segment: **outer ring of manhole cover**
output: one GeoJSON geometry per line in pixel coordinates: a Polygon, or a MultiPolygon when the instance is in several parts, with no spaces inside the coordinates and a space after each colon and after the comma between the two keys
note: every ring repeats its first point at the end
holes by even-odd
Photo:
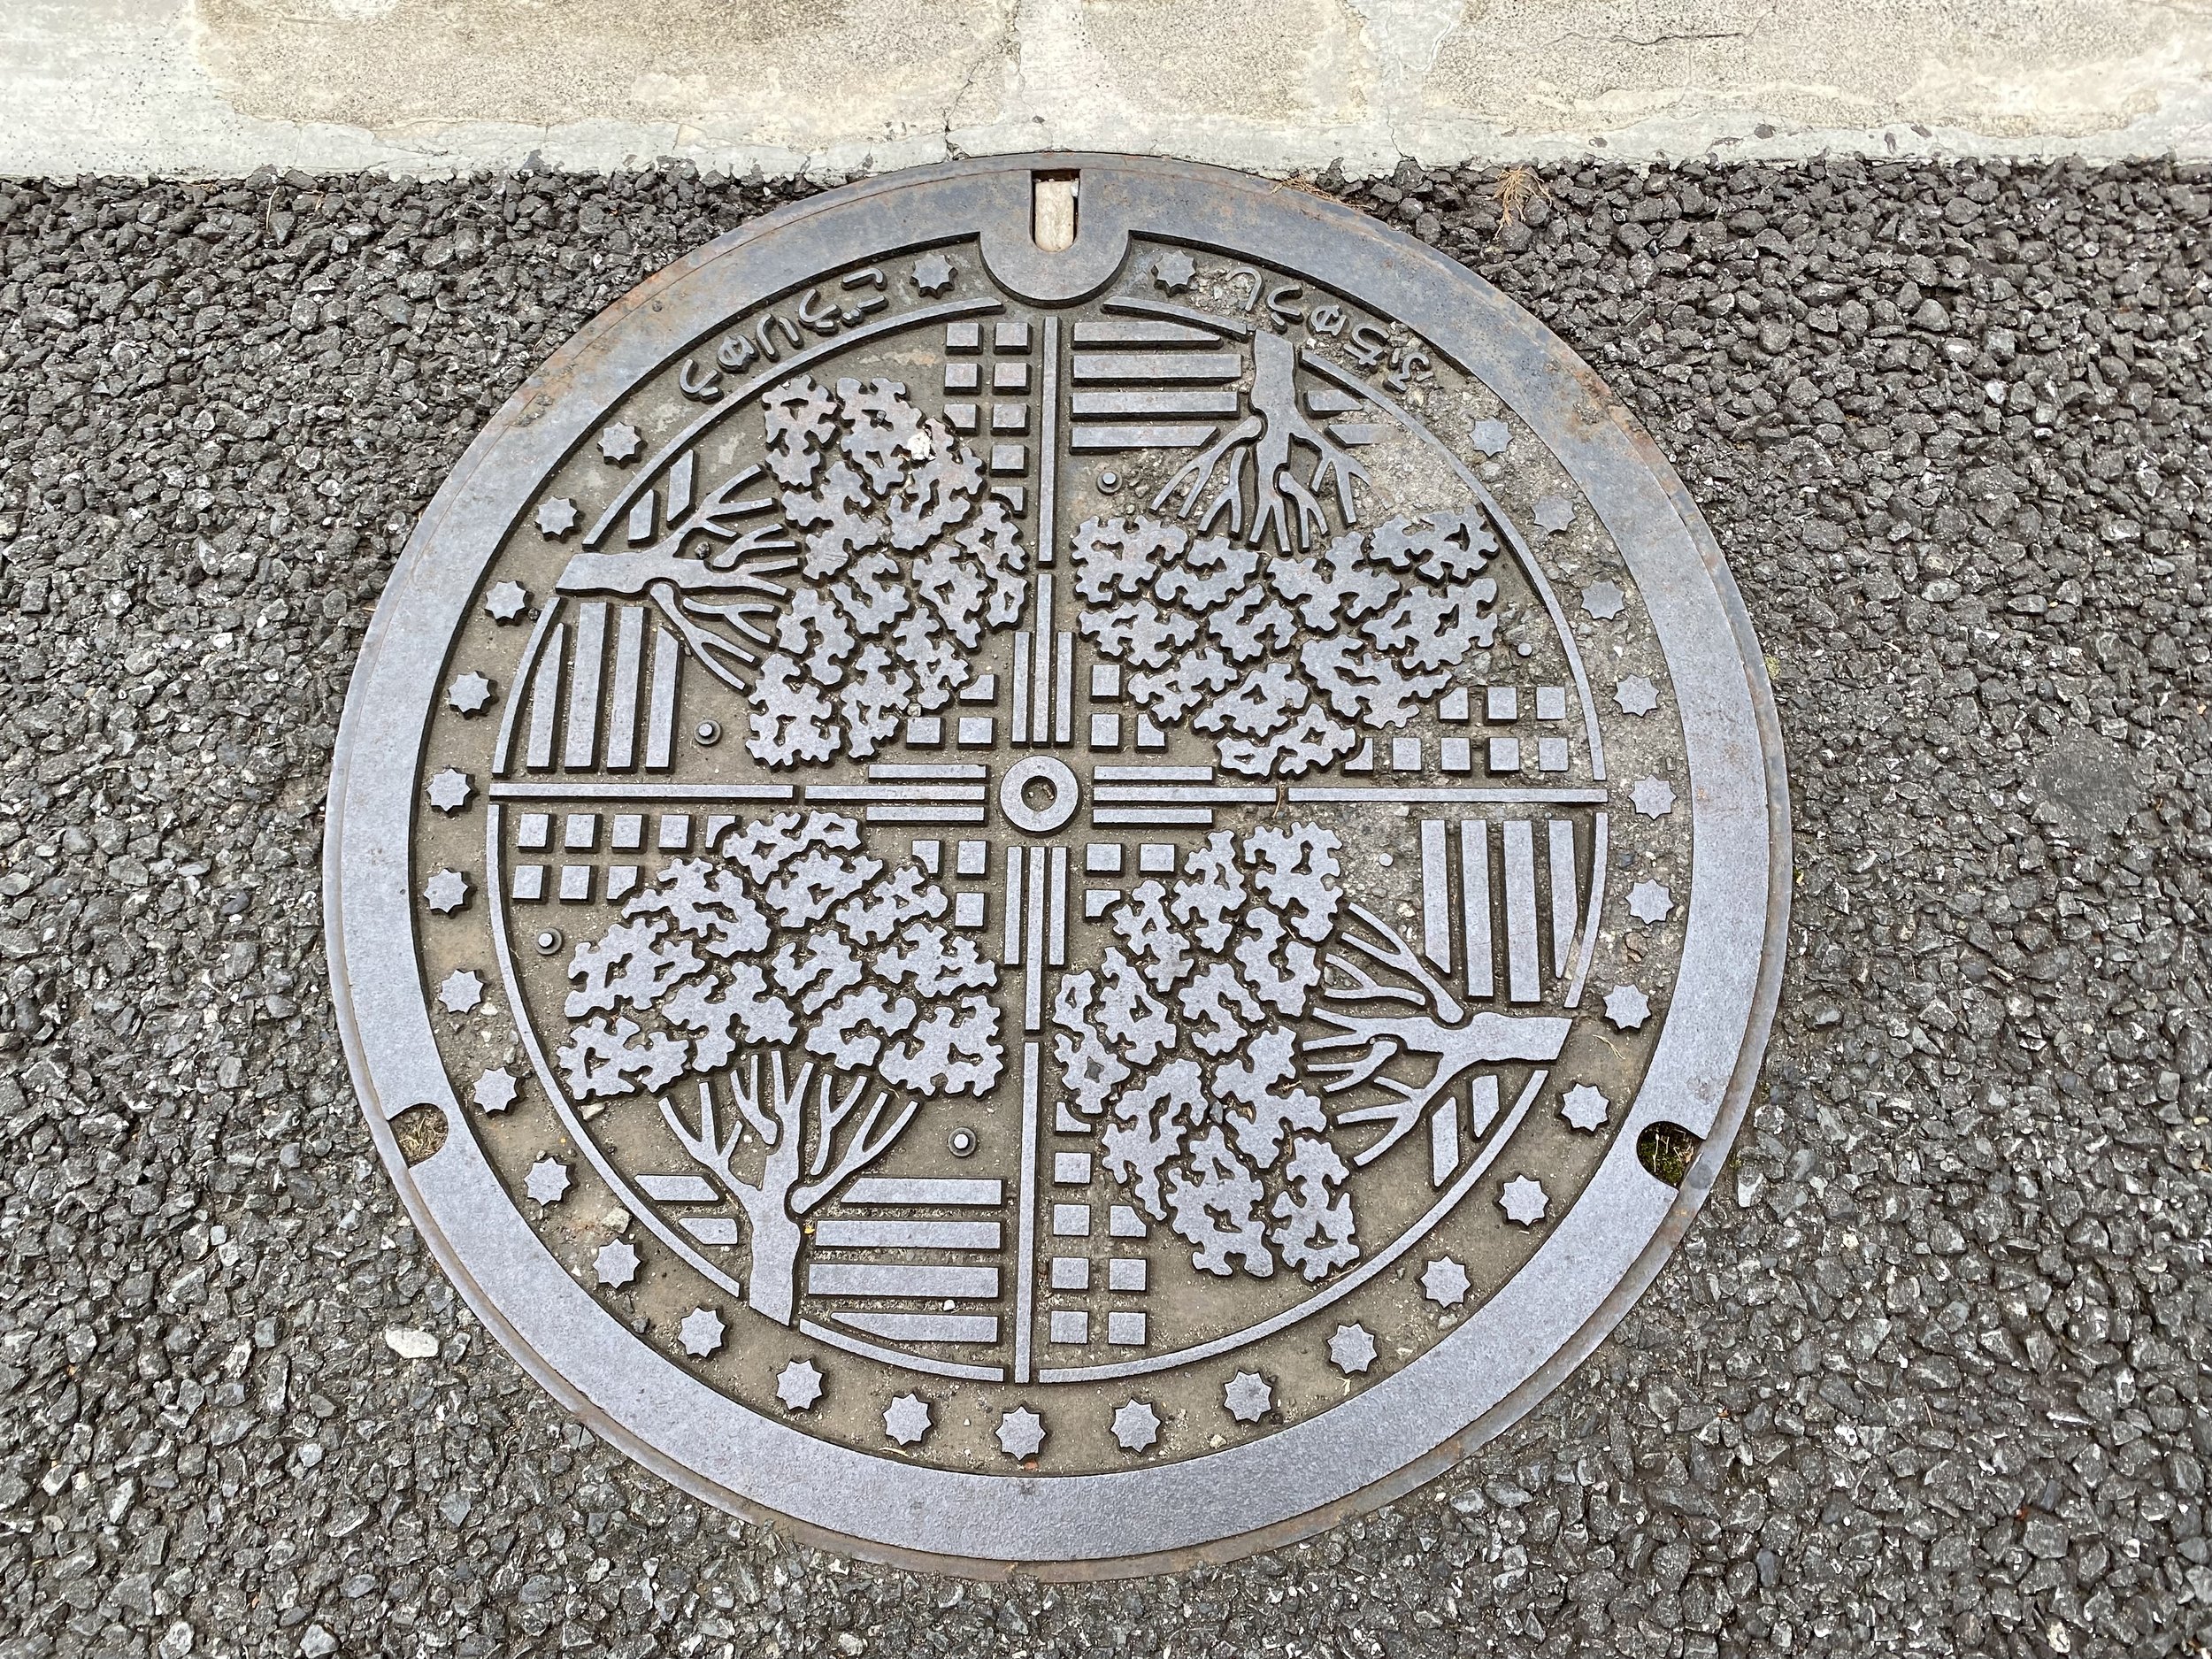
{"type": "Polygon", "coordinates": [[[1789,868],[1783,755],[1759,651],[1721,553],[1657,449],[1564,345],[1490,288],[1423,245],[1315,196],[1226,173],[1125,157],[1071,156],[961,164],[831,191],[721,239],[641,285],[560,349],[476,441],[424,517],[384,596],[349,697],[334,776],[326,873],[335,1002],[358,1091],[408,1210],[476,1312],[541,1383],[601,1433],[693,1493],[873,1557],[955,1570],[1102,1577],[1281,1543],[1411,1488],[1516,1418],[1586,1355],[1648,1282],[1710,1187],[1752,1087],[1780,975],[1789,868]],[[1073,243],[1047,252],[1035,231],[1045,173],[1077,181],[1073,243]]]}

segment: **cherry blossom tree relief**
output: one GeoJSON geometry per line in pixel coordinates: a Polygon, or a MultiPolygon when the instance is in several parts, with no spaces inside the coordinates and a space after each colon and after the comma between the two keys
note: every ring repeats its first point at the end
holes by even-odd
{"type": "Polygon", "coordinates": [[[746,1294],[763,1315],[789,1323],[803,1218],[888,1150],[930,1099],[988,1094],[1004,1068],[999,1010],[990,999],[1000,972],[967,935],[947,927],[948,895],[916,862],[888,864],[864,850],[856,822],[840,814],[790,811],[726,831],[708,856],[672,860],[596,939],[579,943],[569,964],[568,1038],[554,1058],[572,1099],[651,1097],[674,1141],[745,1218],[749,1252],[746,1294]]]}
{"type": "Polygon", "coordinates": [[[1188,852],[1172,879],[1144,881],[1108,918],[1118,942],[1107,947],[1098,968],[1065,975],[1053,1006],[1055,1055],[1076,1110],[1102,1121],[1102,1164],[1138,1206],[1191,1245],[1193,1266],[1213,1276],[1271,1277],[1280,1264],[1316,1282],[1359,1257],[1353,1203],[1321,1100],[1299,1082],[1294,1025],[1323,976],[1317,947],[1331,936],[1341,900],[1334,834],[1310,825],[1216,833],[1188,852]]]}
{"type": "Polygon", "coordinates": [[[1406,516],[1270,554],[1233,535],[1194,534],[1183,525],[1142,514],[1084,520],[1071,541],[1074,593],[1087,604],[1079,626],[1102,657],[1124,665],[1130,696],[1163,731],[1184,726],[1211,738],[1223,767],[1253,777],[1294,777],[1350,757],[1367,736],[1400,730],[1451,682],[1455,667],[1494,642],[1497,580],[1485,572],[1500,543],[1480,511],[1471,507],[1406,516]]]}
{"type": "Polygon", "coordinates": [[[769,767],[874,755],[908,714],[941,709],[972,676],[972,659],[987,634],[1014,627],[1025,604],[1028,557],[1003,499],[987,494],[982,460],[939,419],[918,411],[898,380],[842,379],[828,388],[803,374],[771,391],[762,402],[768,467],[778,482],[783,518],[798,541],[801,583],[777,622],[750,695],[749,753],[769,767]]]}

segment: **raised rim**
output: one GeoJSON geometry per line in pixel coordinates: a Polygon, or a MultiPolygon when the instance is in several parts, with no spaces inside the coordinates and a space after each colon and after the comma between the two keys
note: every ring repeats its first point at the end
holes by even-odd
{"type": "MultiPolygon", "coordinates": [[[[694,251],[623,296],[553,355],[492,419],[431,503],[397,565],[354,672],[334,759],[325,861],[326,934],[335,1010],[357,1088],[411,1218],[476,1314],[541,1384],[602,1436],[693,1494],[830,1548],[899,1565],[985,1576],[1097,1578],[1175,1570],[1294,1541],[1413,1490],[1516,1420],[1584,1360],[1646,1289],[1709,1194],[1750,1097],[1779,991],[1786,944],[1790,873],[1786,776],[1778,715],[1748,616],[1717,544],[1656,447],[1580,359],[1494,288],[1417,241],[1325,198],[1222,170],[1123,157],[1052,154],[955,164],[876,179],[793,204],[694,251]],[[638,313],[674,303],[679,288],[718,262],[826,227],[892,193],[953,183],[1004,189],[1041,165],[1079,171],[1109,186],[1120,175],[1176,193],[1233,192],[1227,205],[1282,219],[1286,242],[1363,237],[1375,251],[1372,265],[1331,282],[1365,299],[1380,288],[1468,312],[1528,355],[1534,379],[1565,378],[1537,391],[1555,419],[1538,421],[1488,373],[1482,377],[1546,438],[1572,422],[1572,442],[1655,482],[1695,569],[1663,572],[1678,581],[1700,573],[1744,679],[1733,693],[1756,731],[1755,784],[1765,810],[1764,928],[1735,1062],[1710,1104],[1702,1152],[1636,1253],[1586,1317],[1493,1402],[1403,1463],[1322,1501],[1167,1548],[1110,1550],[1085,1557],[917,1548],[885,1524],[870,1533],[707,1475],[638,1430],[629,1413],[594,1400],[494,1300],[476,1264],[515,1267],[513,1238],[460,1247],[440,1220],[441,1198],[468,1210],[466,1158],[439,1154],[410,1169],[388,1118],[417,1101],[380,1090],[352,983],[346,925],[348,887],[371,887],[388,904],[388,847],[356,848],[364,867],[349,868],[347,806],[362,780],[356,768],[389,636],[449,520],[477,491],[496,497],[501,447],[546,415],[562,382],[638,313]]],[[[828,1462],[864,1465],[873,1487],[987,1482],[993,1491],[1028,1500],[1069,1478],[976,1477],[889,1464],[872,1455],[810,1440],[828,1462]]],[[[1602,1167],[1634,1163],[1634,1129],[1666,1113],[1649,1108],[1646,1086],[1602,1167]]],[[[1106,1533],[1149,1537],[1140,1501],[1134,1522],[1118,1503],[1106,1533]]],[[[1146,228],[1202,243],[1205,226],[1153,221],[1146,228]]],[[[1446,1356],[1448,1339],[1397,1375],[1409,1379],[1446,1356]]],[[[1228,1453],[1167,1467],[1219,1471],[1228,1453]]],[[[948,222],[939,239],[979,234],[978,224],[948,222]]],[[[1299,1428],[1318,1429],[1348,1412],[1341,1406],[1299,1428]]],[[[475,1148],[472,1135],[449,1133],[446,1149],[475,1148]]],[[[1578,480],[1604,516],[1598,487],[1578,472],[1578,480]]],[[[1289,1429],[1259,1444],[1315,1437],[1289,1429]]],[[[403,757],[411,788],[418,745],[403,757]]],[[[1131,1481],[1116,1475],[1076,1478],[1087,1483],[1131,1481]]],[[[389,739],[373,752],[390,770],[389,739]]],[[[1405,305],[1377,303],[1377,309],[1403,317],[1405,305]]],[[[1431,323],[1412,326],[1441,347],[1431,323]]],[[[433,1102],[457,1110],[448,1088],[433,1102]]],[[[1671,668],[1678,654],[1662,630],[1671,668]]]]}

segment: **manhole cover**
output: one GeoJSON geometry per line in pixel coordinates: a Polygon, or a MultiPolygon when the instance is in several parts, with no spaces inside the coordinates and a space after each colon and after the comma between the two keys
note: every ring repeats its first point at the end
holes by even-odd
{"type": "Polygon", "coordinates": [[[326,866],[337,1001],[358,1084],[405,1202],[477,1311],[543,1382],[603,1432],[691,1489],[871,1555],[971,1570],[1124,1572],[1281,1540],[1409,1487],[1517,1415],[1587,1351],[1652,1275],[1712,1179],[1752,1081],[1778,979],[1787,863],[1780,749],[1753,637],[1717,550],[1668,468],[1563,345],[1492,290],[1424,247],[1316,196],[1233,175],[1112,157],[966,164],[832,192],[714,244],[648,282],[563,349],[476,443],[426,516],[386,595],[346,710],[326,866]]]}

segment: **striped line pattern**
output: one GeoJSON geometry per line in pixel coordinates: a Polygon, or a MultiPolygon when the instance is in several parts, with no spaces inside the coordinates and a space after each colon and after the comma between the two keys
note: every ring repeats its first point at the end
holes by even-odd
{"type": "Polygon", "coordinates": [[[1004,1287],[1000,1256],[1005,1241],[1004,1184],[998,1179],[875,1177],[855,1180],[835,1202],[835,1212],[815,1224],[806,1273],[806,1292],[828,1303],[832,1322],[887,1341],[920,1346],[994,1344],[1000,1339],[1000,1317],[969,1304],[995,1302],[1004,1287]]]}
{"type": "Polygon", "coordinates": [[[1168,320],[1135,318],[1102,318],[1080,320],[1073,327],[1068,447],[1077,453],[1202,448],[1214,438],[1224,421],[1238,416],[1240,395],[1235,384],[1244,373],[1242,355],[1207,330],[1168,320]]]}
{"type": "Polygon", "coordinates": [[[672,764],[683,647],[676,634],[651,618],[646,606],[599,600],[575,601],[570,618],[549,629],[528,686],[523,726],[522,765],[531,772],[666,771],[672,764]]]}
{"type": "MultiPolygon", "coordinates": [[[[1546,1000],[1548,979],[1554,995],[1562,995],[1573,975],[1584,908],[1584,883],[1578,867],[1578,826],[1575,819],[1468,817],[1454,826],[1443,819],[1424,819],[1420,826],[1422,955],[1445,974],[1460,973],[1470,999],[1492,1000],[1501,986],[1511,1003],[1532,1004],[1546,1000]]],[[[1590,839],[1586,826],[1579,832],[1586,850],[1590,839]]]]}

